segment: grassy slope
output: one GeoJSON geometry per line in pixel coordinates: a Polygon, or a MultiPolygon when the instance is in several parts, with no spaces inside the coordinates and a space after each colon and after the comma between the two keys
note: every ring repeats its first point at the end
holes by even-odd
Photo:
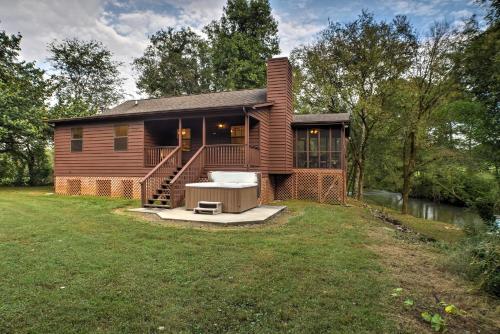
{"type": "MultiPolygon", "coordinates": [[[[450,242],[456,242],[465,236],[463,231],[455,225],[448,223],[437,221],[427,220],[408,215],[401,214],[399,211],[394,210],[384,207],[371,204],[369,206],[383,212],[387,215],[400,221],[404,225],[421,234],[439,241],[450,242]]],[[[350,203],[359,207],[362,203],[354,200],[350,200],[350,203]]]]}
{"type": "Polygon", "coordinates": [[[352,219],[352,210],[338,207],[291,204],[292,210],[304,210],[304,214],[291,219],[289,223],[250,229],[241,228],[225,230],[178,228],[159,226],[111,212],[116,208],[132,204],[123,200],[47,196],[42,193],[2,189],[0,193],[0,291],[0,332],[20,331],[41,332],[153,332],[163,325],[166,332],[257,332],[266,333],[285,332],[391,332],[393,324],[384,313],[389,289],[387,275],[383,273],[374,253],[362,245],[368,241],[357,221],[352,219]]]}

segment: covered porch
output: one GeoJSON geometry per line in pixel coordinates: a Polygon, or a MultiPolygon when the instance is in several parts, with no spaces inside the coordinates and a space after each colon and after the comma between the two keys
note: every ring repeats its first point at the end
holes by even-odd
{"type": "Polygon", "coordinates": [[[203,147],[204,165],[206,169],[218,169],[245,170],[260,166],[260,150],[259,143],[260,133],[259,121],[247,114],[230,115],[191,117],[185,117],[149,120],[144,122],[144,167],[153,167],[157,165],[179,146],[179,153],[180,157],[178,162],[182,167],[203,147]]]}

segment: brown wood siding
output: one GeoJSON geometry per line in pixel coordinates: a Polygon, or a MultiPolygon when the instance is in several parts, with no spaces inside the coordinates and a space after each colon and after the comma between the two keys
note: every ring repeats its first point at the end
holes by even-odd
{"type": "Polygon", "coordinates": [[[146,175],[150,168],[144,168],[144,128],[143,121],[134,121],[126,122],[123,121],[119,122],[106,122],[76,125],[83,128],[83,152],[70,152],[71,128],[76,126],[66,125],[56,125],[54,134],[55,150],[55,165],[54,176],[142,176],[146,175]],[[128,147],[127,151],[114,152],[114,126],[118,124],[129,124],[128,137],[128,147]]]}
{"type": "Polygon", "coordinates": [[[267,86],[267,100],[273,103],[270,115],[269,130],[269,145],[270,149],[268,161],[270,173],[291,173],[293,165],[293,135],[291,125],[293,118],[292,79],[292,70],[287,58],[276,58],[268,61],[267,86]]]}
{"type": "Polygon", "coordinates": [[[268,109],[259,110],[250,112],[250,116],[253,117],[259,121],[259,139],[260,161],[260,171],[267,174],[269,170],[269,162],[270,148],[269,144],[270,136],[270,129],[269,125],[270,121],[270,110],[268,109]]]}
{"type": "Polygon", "coordinates": [[[259,142],[259,123],[255,124],[250,126],[249,135],[249,144],[250,146],[259,147],[260,143],[259,142]]]}

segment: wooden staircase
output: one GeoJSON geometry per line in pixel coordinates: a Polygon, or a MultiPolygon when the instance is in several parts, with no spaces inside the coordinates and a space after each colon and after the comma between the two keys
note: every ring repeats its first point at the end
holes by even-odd
{"type": "Polygon", "coordinates": [[[163,208],[171,208],[171,189],[170,184],[171,182],[179,172],[183,168],[177,167],[170,175],[166,177],[160,185],[160,187],[156,189],[156,192],[152,194],[152,196],[147,199],[147,203],[142,204],[144,207],[163,208]]]}
{"type": "Polygon", "coordinates": [[[182,152],[180,146],[174,150],[157,165],[140,181],[141,187],[141,199],[143,207],[158,208],[168,209],[178,207],[183,205],[185,193],[185,184],[193,182],[198,182],[204,170],[205,156],[205,146],[202,146],[189,160],[186,164],[182,165],[182,152]]]}

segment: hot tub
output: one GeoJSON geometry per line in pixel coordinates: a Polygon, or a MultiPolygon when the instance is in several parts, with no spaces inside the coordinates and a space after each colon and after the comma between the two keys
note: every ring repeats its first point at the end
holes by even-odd
{"type": "Polygon", "coordinates": [[[208,172],[210,182],[192,183],[186,184],[186,193],[185,197],[186,209],[191,210],[196,207],[199,201],[203,201],[222,202],[222,212],[235,213],[240,213],[255,207],[258,205],[258,180],[257,173],[249,172],[208,172]]]}

